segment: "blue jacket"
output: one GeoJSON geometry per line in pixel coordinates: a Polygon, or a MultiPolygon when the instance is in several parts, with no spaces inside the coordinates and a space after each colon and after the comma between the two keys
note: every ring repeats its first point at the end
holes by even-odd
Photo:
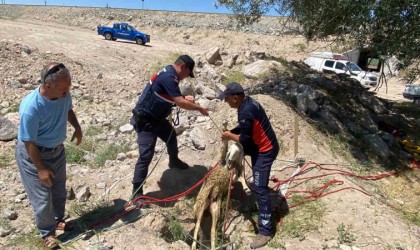
{"type": "Polygon", "coordinates": [[[263,153],[279,147],[277,139],[273,129],[263,107],[255,100],[247,96],[241,105],[238,110],[238,117],[239,125],[235,128],[230,131],[235,134],[240,134],[239,140],[244,149],[245,154],[250,155],[254,155],[259,153],[263,153]]]}
{"type": "Polygon", "coordinates": [[[173,106],[175,106],[174,97],[182,96],[179,86],[178,76],[175,69],[172,65],[167,65],[164,69],[157,73],[152,76],[138,100],[134,109],[133,108],[133,113],[145,118],[157,121],[166,119],[166,118],[171,112],[173,106]]]}

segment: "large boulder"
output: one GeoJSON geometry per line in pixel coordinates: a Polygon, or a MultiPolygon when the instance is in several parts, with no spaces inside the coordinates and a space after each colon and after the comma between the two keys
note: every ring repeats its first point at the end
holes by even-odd
{"type": "Polygon", "coordinates": [[[205,97],[206,98],[211,100],[217,98],[218,94],[212,89],[208,87],[201,82],[199,82],[195,87],[195,93],[196,93],[205,97]]]}
{"type": "Polygon", "coordinates": [[[214,65],[219,64],[221,64],[217,62],[222,62],[222,59],[219,51],[221,50],[217,47],[213,47],[207,51],[205,55],[206,57],[207,62],[214,65]]]}
{"type": "Polygon", "coordinates": [[[245,65],[242,69],[242,73],[248,78],[253,79],[257,79],[265,75],[270,72],[275,71],[273,72],[285,70],[282,64],[276,61],[259,60],[247,65],[245,65]]]}
{"type": "Polygon", "coordinates": [[[8,119],[4,117],[0,117],[0,141],[9,141],[17,138],[18,130],[17,126],[14,123],[8,119]]]}
{"type": "Polygon", "coordinates": [[[390,149],[387,143],[383,141],[381,137],[379,135],[375,134],[370,134],[365,136],[364,135],[364,140],[365,140],[372,150],[372,151],[378,155],[382,158],[385,159],[389,158],[390,154],[390,149]]]}

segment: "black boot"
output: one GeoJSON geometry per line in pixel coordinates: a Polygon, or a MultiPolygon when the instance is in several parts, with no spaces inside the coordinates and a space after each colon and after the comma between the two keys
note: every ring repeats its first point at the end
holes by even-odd
{"type": "Polygon", "coordinates": [[[144,202],[148,201],[147,200],[142,198],[138,198],[144,195],[143,192],[143,187],[140,187],[141,184],[139,183],[135,183],[133,184],[132,197],[133,203],[134,205],[138,205],[143,203],[142,207],[143,208],[149,208],[149,204],[144,202]]]}
{"type": "Polygon", "coordinates": [[[134,183],[133,186],[132,194],[133,198],[134,200],[134,198],[139,196],[143,196],[143,187],[139,187],[141,186],[141,183],[134,183]]]}
{"type": "Polygon", "coordinates": [[[169,162],[169,168],[177,168],[183,170],[185,170],[189,168],[189,165],[181,160],[176,156],[177,157],[170,157],[169,162]]]}

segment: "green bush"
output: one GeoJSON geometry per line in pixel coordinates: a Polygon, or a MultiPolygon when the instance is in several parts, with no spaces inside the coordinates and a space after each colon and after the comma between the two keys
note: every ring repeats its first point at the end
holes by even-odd
{"type": "Polygon", "coordinates": [[[97,126],[90,126],[85,130],[84,134],[87,136],[95,136],[99,134],[103,133],[104,130],[103,127],[97,126]]]}
{"type": "Polygon", "coordinates": [[[297,44],[296,46],[299,50],[301,52],[305,52],[305,51],[307,48],[306,44],[302,43],[297,44]]]}
{"type": "Polygon", "coordinates": [[[354,235],[350,232],[351,226],[347,226],[347,229],[346,226],[342,223],[337,227],[338,237],[337,239],[340,244],[347,244],[352,245],[355,240],[355,239],[354,235]]]}
{"type": "Polygon", "coordinates": [[[227,84],[231,82],[235,82],[242,83],[245,79],[245,77],[240,71],[236,70],[232,70],[230,71],[229,71],[225,79],[223,79],[223,84],[227,84]]]}
{"type": "Polygon", "coordinates": [[[106,160],[115,160],[117,155],[122,152],[127,152],[129,149],[128,145],[117,145],[111,144],[99,150],[96,154],[94,161],[97,165],[102,166],[105,164],[106,160]]]}
{"type": "Polygon", "coordinates": [[[179,240],[184,241],[188,240],[187,239],[187,237],[181,224],[178,220],[171,220],[169,229],[172,235],[174,243],[175,242],[179,240]]]}
{"type": "Polygon", "coordinates": [[[9,164],[13,159],[13,157],[9,155],[0,155],[0,168],[2,168],[8,166],[9,164]]]}
{"type": "Polygon", "coordinates": [[[79,164],[84,161],[83,156],[84,158],[84,151],[80,148],[76,146],[69,144],[70,145],[66,145],[66,159],[67,163],[72,163],[79,164]]]}

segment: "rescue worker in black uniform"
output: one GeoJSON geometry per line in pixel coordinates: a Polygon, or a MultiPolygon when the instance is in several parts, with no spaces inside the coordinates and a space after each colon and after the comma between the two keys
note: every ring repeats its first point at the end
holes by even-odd
{"type": "Polygon", "coordinates": [[[139,148],[139,156],[135,167],[133,181],[133,199],[143,195],[143,183],[148,173],[148,168],[153,157],[157,138],[159,138],[166,143],[167,149],[169,156],[169,168],[188,169],[189,166],[178,158],[178,148],[176,134],[170,122],[166,119],[171,112],[174,106],[189,110],[197,110],[203,115],[208,116],[208,108],[200,106],[194,103],[194,98],[191,96],[184,97],[181,93],[179,86],[179,82],[188,77],[194,78],[194,71],[195,61],[189,55],[181,55],[173,64],[167,66],[159,72],[154,74],[146,86],[134,108],[131,123],[134,127],[138,136],[137,141],[139,148]]]}
{"type": "Polygon", "coordinates": [[[279,152],[279,145],[273,129],[263,107],[255,100],[248,96],[245,96],[243,87],[239,83],[233,82],[226,85],[226,89],[218,98],[228,103],[231,108],[238,109],[238,119],[239,125],[232,130],[223,132],[221,136],[221,140],[232,140],[240,143],[243,147],[245,154],[251,156],[254,185],[254,189],[257,197],[259,210],[258,213],[258,224],[259,232],[257,238],[250,245],[251,249],[255,249],[264,246],[270,241],[273,236],[273,230],[271,220],[271,204],[268,185],[270,175],[271,167],[279,152]]]}

